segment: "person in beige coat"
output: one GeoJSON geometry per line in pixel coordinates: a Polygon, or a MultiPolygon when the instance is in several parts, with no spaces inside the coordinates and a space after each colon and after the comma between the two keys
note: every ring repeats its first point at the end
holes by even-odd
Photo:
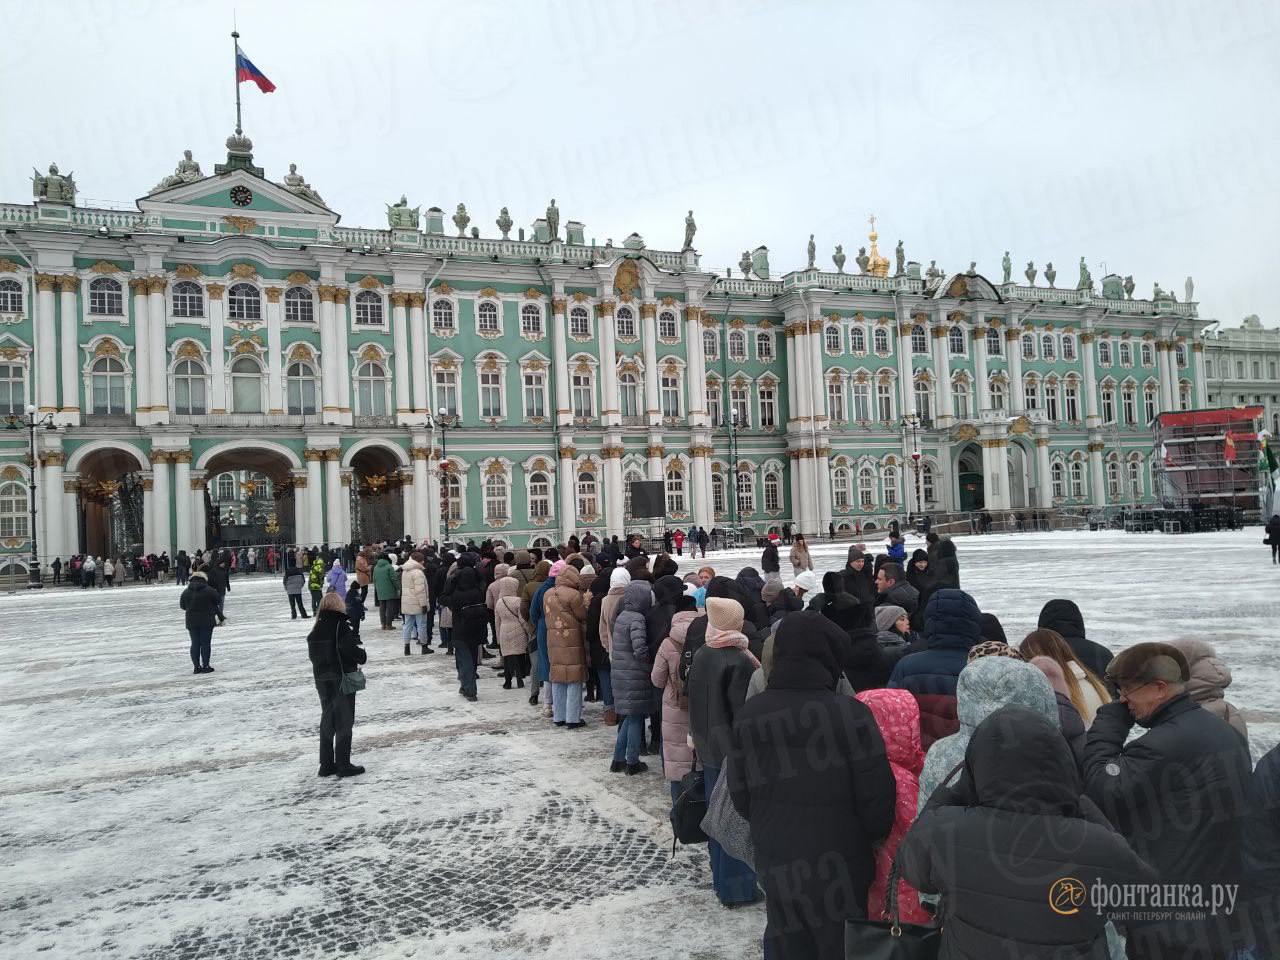
{"type": "Polygon", "coordinates": [[[367,589],[371,581],[372,564],[370,558],[369,550],[362,550],[355,558],[354,570],[357,583],[362,589],[362,595],[367,595],[367,589]]]}
{"type": "MultiPolygon", "coordinates": [[[[495,611],[495,605],[497,594],[497,585],[500,580],[508,575],[510,568],[506,563],[499,563],[494,566],[494,577],[486,589],[485,599],[488,615],[489,627],[493,642],[488,646],[499,646],[498,638],[495,611]]],[[[495,665],[495,669],[499,668],[495,665]]]]}
{"type": "Polygon", "coordinates": [[[521,613],[520,582],[516,577],[508,575],[494,581],[490,588],[494,593],[493,607],[504,674],[504,689],[511,689],[514,678],[519,689],[524,687],[524,679],[528,672],[528,658],[529,628],[521,613]]]}
{"type": "Polygon", "coordinates": [[[607,651],[612,649],[612,641],[613,623],[621,604],[626,587],[631,581],[630,573],[623,567],[615,567],[611,573],[609,583],[609,588],[602,601],[599,628],[601,642],[607,651]]]}
{"type": "Polygon", "coordinates": [[[704,614],[695,610],[676,612],[672,618],[668,634],[659,647],[651,673],[652,684],[663,691],[661,716],[663,773],[671,785],[672,799],[674,805],[682,778],[693,770],[696,759],[689,740],[689,717],[687,692],[680,678],[680,668],[686,637],[690,624],[704,614]]]}
{"type": "Polygon", "coordinates": [[[793,567],[793,573],[797,576],[806,570],[813,570],[813,565],[803,534],[797,534],[789,556],[790,562],[793,567]]]}
{"type": "Polygon", "coordinates": [[[1232,681],[1232,675],[1228,667],[1217,657],[1215,648],[1208,642],[1200,639],[1179,639],[1171,643],[1185,655],[1190,668],[1190,679],[1186,685],[1186,692],[1205,709],[1227,722],[1248,744],[1248,734],[1247,725],[1239,710],[1225,699],[1225,691],[1232,681]]]}
{"type": "Polygon", "coordinates": [[[430,646],[430,637],[427,631],[426,612],[430,603],[426,576],[423,564],[424,554],[415,550],[400,568],[400,609],[404,616],[404,623],[402,637],[407,652],[414,641],[419,642],[421,654],[429,654],[434,652],[430,646]]]}
{"type": "Polygon", "coordinates": [[[579,586],[579,574],[575,567],[567,565],[557,574],[555,586],[548,591],[543,599],[547,629],[547,646],[552,694],[553,720],[556,725],[576,730],[586,725],[581,719],[584,685],[588,671],[589,657],[585,634],[586,607],[579,586]]]}

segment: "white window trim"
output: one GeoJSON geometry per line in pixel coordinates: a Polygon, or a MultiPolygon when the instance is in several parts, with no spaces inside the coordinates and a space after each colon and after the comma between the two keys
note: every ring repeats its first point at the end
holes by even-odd
{"type": "MultiPolygon", "coordinates": [[[[81,322],[86,325],[105,322],[129,326],[132,321],[132,307],[133,293],[129,285],[128,278],[121,280],[122,274],[105,275],[93,274],[80,276],[81,316],[81,322]],[[121,285],[122,313],[118,315],[91,313],[90,287],[93,281],[104,278],[110,279],[121,285]]],[[[28,316],[32,312],[28,306],[28,316]]]]}
{"type": "MultiPolygon", "coordinates": [[[[509,361],[505,356],[495,351],[486,350],[472,360],[475,372],[477,415],[479,421],[486,423],[499,423],[510,419],[510,408],[508,396],[507,372],[509,361]],[[500,400],[502,411],[501,416],[496,418],[484,416],[481,404],[481,376],[484,366],[491,360],[498,365],[500,400]]],[[[520,403],[523,409],[523,395],[520,403]]],[[[523,382],[520,388],[523,394],[523,382]]]]}
{"type": "Polygon", "coordinates": [[[455,377],[455,386],[458,398],[456,414],[459,418],[463,418],[465,407],[464,403],[465,399],[462,374],[464,361],[460,355],[451,350],[441,350],[431,356],[428,378],[428,387],[430,392],[432,412],[438,411],[442,405],[438,392],[437,381],[437,374],[441,372],[452,373],[455,377]],[[451,361],[451,365],[447,367],[440,367],[443,360],[451,361]]]}
{"type": "MultiPolygon", "coordinates": [[[[7,348],[17,351],[17,356],[11,359],[0,360],[1,364],[17,366],[21,369],[24,405],[34,402],[31,392],[31,360],[32,350],[27,344],[15,336],[10,335],[0,339],[0,348],[7,348]]],[[[16,414],[23,411],[15,411],[16,414]]]]}
{"type": "Polygon", "coordinates": [[[0,280],[15,280],[21,288],[22,304],[23,309],[19,312],[0,312],[0,323],[7,324],[16,324],[25,320],[30,314],[30,303],[33,293],[26,274],[14,272],[0,272],[0,280]]]}
{"type": "Polygon", "coordinates": [[[460,334],[460,306],[458,297],[452,294],[448,295],[430,292],[425,307],[425,316],[424,320],[428,328],[428,337],[438,337],[442,339],[450,339],[460,334]],[[435,324],[435,304],[442,301],[451,305],[453,323],[451,327],[446,329],[438,328],[435,324]]]}
{"type": "Polygon", "coordinates": [[[177,414],[176,383],[176,368],[180,362],[191,361],[201,368],[205,392],[205,416],[210,412],[212,397],[212,376],[203,345],[199,344],[201,348],[200,358],[186,357],[177,356],[179,347],[190,338],[183,338],[169,345],[169,362],[167,368],[167,395],[169,399],[169,409],[177,414]]]}
{"type": "Polygon", "coordinates": [[[380,356],[376,359],[361,356],[367,345],[362,343],[356,350],[351,351],[352,360],[350,378],[352,390],[352,417],[395,416],[395,407],[392,398],[392,382],[394,374],[390,362],[390,354],[378,345],[373,344],[380,356]],[[375,362],[381,365],[384,371],[383,384],[385,414],[376,414],[365,411],[361,412],[356,410],[358,398],[357,372],[364,363],[375,362]]]}
{"type": "MultiPolygon", "coordinates": [[[[83,407],[87,416],[93,416],[92,367],[97,358],[96,352],[100,343],[106,340],[114,341],[119,350],[119,359],[124,368],[124,395],[125,403],[124,416],[132,415],[134,411],[133,394],[134,371],[130,358],[134,348],[116,337],[104,334],[93,338],[87,343],[80,346],[86,358],[82,366],[83,407]]],[[[32,402],[28,393],[27,402],[32,402]]]]}
{"type": "MultiPolygon", "coordinates": [[[[468,521],[468,484],[471,464],[454,453],[450,453],[447,458],[448,463],[455,468],[452,472],[457,476],[459,484],[459,519],[453,522],[459,526],[450,529],[464,528],[468,521]]],[[[443,487],[444,478],[440,478],[443,487]]],[[[437,504],[435,508],[439,509],[441,505],[437,504]]]]}
{"type": "Polygon", "coordinates": [[[893,356],[894,338],[887,324],[877,323],[870,328],[870,339],[869,348],[878,358],[887,358],[893,356]],[[882,331],[884,332],[886,346],[884,350],[880,350],[876,346],[877,334],[882,331]]]}
{"type": "MultiPolygon", "coordinates": [[[[347,310],[348,324],[350,333],[354,335],[362,335],[371,332],[386,333],[390,331],[390,310],[389,297],[384,288],[367,290],[357,285],[348,285],[349,295],[347,310]],[[377,296],[381,304],[382,323],[378,325],[356,324],[356,300],[357,296],[364,293],[372,293],[377,296]]],[[[264,322],[266,316],[264,311],[264,322]]]]}
{"type": "Polygon", "coordinates": [[[172,277],[168,282],[165,293],[167,320],[167,326],[172,326],[176,324],[187,324],[207,327],[209,325],[210,303],[207,290],[201,278],[183,277],[172,277]],[[199,317],[178,316],[175,311],[175,297],[176,287],[182,283],[191,283],[199,287],[202,300],[202,313],[199,317]]]}
{"type": "Polygon", "coordinates": [[[283,366],[281,375],[282,389],[282,405],[288,415],[296,415],[288,413],[290,376],[288,370],[295,363],[305,364],[311,371],[310,378],[314,385],[315,399],[315,413],[320,414],[323,410],[323,381],[322,370],[317,349],[308,360],[300,357],[290,358],[286,356],[283,361],[283,366]]]}
{"type": "Polygon", "coordinates": [[[499,528],[509,525],[513,519],[513,463],[503,457],[488,457],[477,462],[480,480],[481,516],[481,523],[487,526],[499,528]],[[505,512],[496,524],[488,515],[488,492],[489,468],[494,462],[502,466],[502,474],[505,484],[505,512]]]}
{"type": "Polygon", "coordinates": [[[666,344],[678,344],[681,340],[681,322],[678,309],[674,306],[658,306],[655,316],[655,329],[659,342],[666,344]],[[673,337],[664,336],[661,332],[661,322],[663,313],[669,313],[673,316],[676,333],[673,337]]]}
{"type": "Polygon", "coordinates": [[[505,334],[504,301],[498,296],[475,297],[472,304],[473,314],[473,332],[482,339],[488,340],[501,339],[505,334]],[[497,314],[497,331],[482,331],[480,327],[480,317],[481,307],[487,304],[494,306],[497,314]]]}
{"type": "Polygon", "coordinates": [[[321,310],[316,289],[313,284],[287,283],[283,288],[280,301],[280,321],[282,329],[297,329],[319,331],[321,320],[321,310]],[[288,291],[296,288],[307,290],[311,298],[313,322],[291,321],[287,320],[286,297],[288,291]]]}
{"type": "Polygon", "coordinates": [[[231,326],[237,323],[266,324],[268,315],[267,307],[268,303],[263,287],[259,282],[253,279],[233,277],[226,284],[223,295],[224,308],[224,326],[231,326]],[[230,297],[232,287],[245,285],[257,290],[260,313],[259,320],[242,320],[232,317],[231,312],[230,297]]]}
{"type": "Polygon", "coordinates": [[[241,359],[251,359],[256,362],[259,368],[260,410],[257,414],[250,413],[246,415],[266,415],[269,408],[267,393],[269,374],[264,351],[258,351],[236,354],[227,348],[227,357],[224,364],[224,394],[229,413],[234,414],[242,412],[231,409],[234,405],[234,378],[232,370],[234,363],[241,359]]]}
{"type": "Polygon", "coordinates": [[[567,339],[582,343],[592,342],[595,338],[595,317],[596,309],[594,303],[587,301],[578,302],[574,301],[568,304],[565,314],[566,333],[567,339]],[[587,322],[587,331],[585,335],[573,334],[572,329],[572,313],[574,309],[581,309],[586,312],[587,322]]]}
{"type": "Polygon", "coordinates": [[[542,299],[531,299],[527,297],[520,302],[518,311],[519,333],[522,339],[531,342],[540,342],[546,338],[548,326],[548,313],[546,305],[542,299]],[[524,311],[530,307],[537,308],[539,321],[537,333],[529,333],[524,328],[524,311]]]}
{"type": "Polygon", "coordinates": [[[555,459],[548,456],[535,455],[520,463],[525,491],[525,518],[531,523],[535,522],[530,510],[532,497],[531,490],[532,475],[541,471],[548,479],[548,511],[545,520],[549,524],[556,519],[558,503],[556,494],[557,472],[557,463],[555,459]],[[541,468],[537,467],[538,461],[543,461],[541,468]]]}

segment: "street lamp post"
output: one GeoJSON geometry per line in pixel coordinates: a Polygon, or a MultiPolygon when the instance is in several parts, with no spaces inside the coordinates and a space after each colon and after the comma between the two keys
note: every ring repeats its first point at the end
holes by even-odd
{"type": "Polygon", "coordinates": [[[427,416],[428,424],[433,430],[439,428],[441,443],[441,456],[439,465],[441,512],[441,522],[440,547],[442,550],[448,537],[449,521],[449,493],[447,479],[448,464],[447,449],[447,429],[457,426],[458,418],[456,414],[450,415],[442,405],[434,418],[429,413],[427,416]]]}
{"type": "Polygon", "coordinates": [[[43,585],[39,567],[37,518],[38,472],[38,460],[35,442],[35,430],[42,425],[49,430],[57,430],[53,422],[53,414],[49,413],[42,417],[37,417],[37,409],[34,405],[28,404],[22,417],[12,414],[6,418],[6,428],[12,430],[26,428],[29,435],[28,448],[31,466],[30,472],[29,511],[31,555],[29,574],[29,587],[40,589],[43,585]]]}
{"type": "Polygon", "coordinates": [[[918,432],[921,425],[921,419],[919,415],[913,412],[904,417],[904,426],[911,430],[912,446],[911,457],[914,475],[914,483],[916,510],[919,514],[924,514],[924,507],[921,468],[922,454],[920,449],[918,432]]]}
{"type": "Polygon", "coordinates": [[[726,542],[726,547],[736,547],[738,531],[740,526],[738,513],[739,469],[737,435],[742,423],[742,419],[737,409],[731,409],[728,420],[730,453],[732,468],[732,488],[730,492],[731,502],[731,530],[726,542]]]}

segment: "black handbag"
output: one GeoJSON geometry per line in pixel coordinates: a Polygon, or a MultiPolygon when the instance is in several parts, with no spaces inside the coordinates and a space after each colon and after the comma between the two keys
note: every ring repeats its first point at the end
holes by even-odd
{"type": "Polygon", "coordinates": [[[898,873],[896,858],[889,872],[886,894],[886,907],[890,920],[845,920],[844,955],[847,960],[937,960],[941,944],[941,928],[900,923],[898,906],[898,873]]]}
{"type": "Polygon", "coordinates": [[[708,807],[706,795],[704,774],[702,770],[693,770],[680,780],[680,791],[672,807],[670,816],[673,832],[673,857],[675,853],[677,843],[690,844],[698,844],[707,842],[708,838],[701,825],[707,813],[708,807]]]}

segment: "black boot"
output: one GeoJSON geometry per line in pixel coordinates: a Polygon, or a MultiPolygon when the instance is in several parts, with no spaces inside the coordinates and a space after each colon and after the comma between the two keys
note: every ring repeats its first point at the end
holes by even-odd
{"type": "Polygon", "coordinates": [[[411,653],[411,643],[404,643],[404,655],[408,657],[411,653]]]}

